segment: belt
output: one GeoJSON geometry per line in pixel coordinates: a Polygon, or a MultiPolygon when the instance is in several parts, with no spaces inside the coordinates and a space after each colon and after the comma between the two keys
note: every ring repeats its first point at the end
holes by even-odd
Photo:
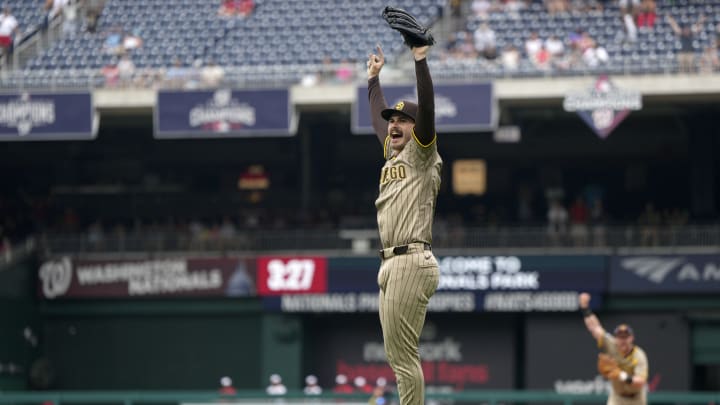
{"type": "Polygon", "coordinates": [[[381,259],[388,259],[394,256],[399,255],[403,255],[407,253],[410,253],[422,251],[430,251],[433,249],[429,243],[417,242],[413,243],[391,247],[379,250],[379,255],[381,259]]]}
{"type": "Polygon", "coordinates": [[[639,394],[637,393],[619,393],[620,396],[624,398],[634,398],[639,394]]]}

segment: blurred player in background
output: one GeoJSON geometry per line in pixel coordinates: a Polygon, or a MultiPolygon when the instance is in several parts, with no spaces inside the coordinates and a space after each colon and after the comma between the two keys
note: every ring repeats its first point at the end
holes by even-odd
{"type": "Polygon", "coordinates": [[[378,274],[379,294],[379,311],[387,359],[396,376],[401,405],[424,405],[424,378],[418,350],[420,335],[425,322],[427,306],[438,285],[440,269],[431,249],[432,225],[438,191],[440,186],[442,161],[437,151],[435,120],[434,90],[426,58],[430,46],[412,47],[411,51],[415,61],[418,104],[405,100],[396,103],[392,108],[388,108],[379,82],[379,75],[385,61],[382,49],[378,45],[377,54],[371,54],[367,62],[369,102],[374,130],[384,148],[385,163],[381,171],[379,193],[376,203],[379,232],[383,248],[380,252],[382,263],[378,274]]]}
{"type": "Polygon", "coordinates": [[[643,350],[634,343],[634,331],[628,324],[619,324],[611,334],[604,329],[598,318],[591,310],[589,306],[591,297],[588,293],[580,293],[579,298],[579,305],[584,317],[584,322],[588,330],[596,340],[601,351],[598,360],[598,368],[602,375],[611,382],[612,390],[607,402],[608,405],[647,405],[647,391],[646,386],[649,369],[647,356],[643,350]]]}

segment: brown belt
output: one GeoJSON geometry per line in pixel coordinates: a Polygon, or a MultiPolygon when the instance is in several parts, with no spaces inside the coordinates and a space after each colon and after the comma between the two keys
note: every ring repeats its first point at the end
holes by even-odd
{"type": "Polygon", "coordinates": [[[637,393],[619,393],[620,396],[624,398],[634,398],[639,394],[637,393]]]}
{"type": "Polygon", "coordinates": [[[392,247],[387,248],[379,250],[379,254],[381,259],[388,259],[394,256],[399,255],[403,255],[409,252],[413,248],[417,247],[419,251],[420,245],[422,245],[422,250],[426,251],[430,251],[433,249],[429,243],[420,242],[408,244],[392,247]]]}

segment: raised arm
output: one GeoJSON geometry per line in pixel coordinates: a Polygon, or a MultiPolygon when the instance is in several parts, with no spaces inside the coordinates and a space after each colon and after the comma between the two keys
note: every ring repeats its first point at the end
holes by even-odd
{"type": "Polygon", "coordinates": [[[418,111],[414,134],[422,145],[430,145],[436,136],[435,123],[435,110],[434,89],[427,62],[427,56],[430,46],[424,46],[422,47],[413,47],[412,51],[415,61],[415,65],[418,99],[418,111]]]}
{"type": "Polygon", "coordinates": [[[377,53],[370,54],[367,62],[368,84],[368,94],[370,107],[371,121],[376,134],[381,144],[383,145],[388,134],[387,123],[381,116],[381,111],[387,108],[387,104],[379,81],[379,75],[381,70],[384,65],[385,61],[384,55],[381,47],[378,43],[377,48],[377,53]]]}
{"type": "Polygon", "coordinates": [[[579,296],[579,305],[582,312],[584,316],[584,322],[588,330],[595,339],[599,340],[603,338],[605,334],[605,331],[600,322],[597,316],[590,310],[589,305],[591,297],[589,293],[580,293],[579,296]]]}
{"type": "Polygon", "coordinates": [[[679,35],[681,33],[681,29],[674,18],[670,15],[667,15],[667,18],[666,18],[673,31],[674,31],[676,35],[679,35]]]}

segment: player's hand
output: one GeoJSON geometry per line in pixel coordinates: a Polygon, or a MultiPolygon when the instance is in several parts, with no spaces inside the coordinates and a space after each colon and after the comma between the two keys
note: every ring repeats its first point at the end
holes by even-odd
{"type": "Polygon", "coordinates": [[[419,61],[426,58],[429,50],[431,46],[424,46],[420,47],[415,47],[411,48],[415,61],[419,61]]]}
{"type": "Polygon", "coordinates": [[[580,308],[588,308],[591,298],[590,294],[584,292],[579,294],[579,304],[580,308]]]}
{"type": "Polygon", "coordinates": [[[377,48],[377,53],[373,53],[368,56],[367,66],[368,80],[379,75],[382,68],[384,66],[385,60],[384,54],[380,45],[378,43],[377,48]]]}

